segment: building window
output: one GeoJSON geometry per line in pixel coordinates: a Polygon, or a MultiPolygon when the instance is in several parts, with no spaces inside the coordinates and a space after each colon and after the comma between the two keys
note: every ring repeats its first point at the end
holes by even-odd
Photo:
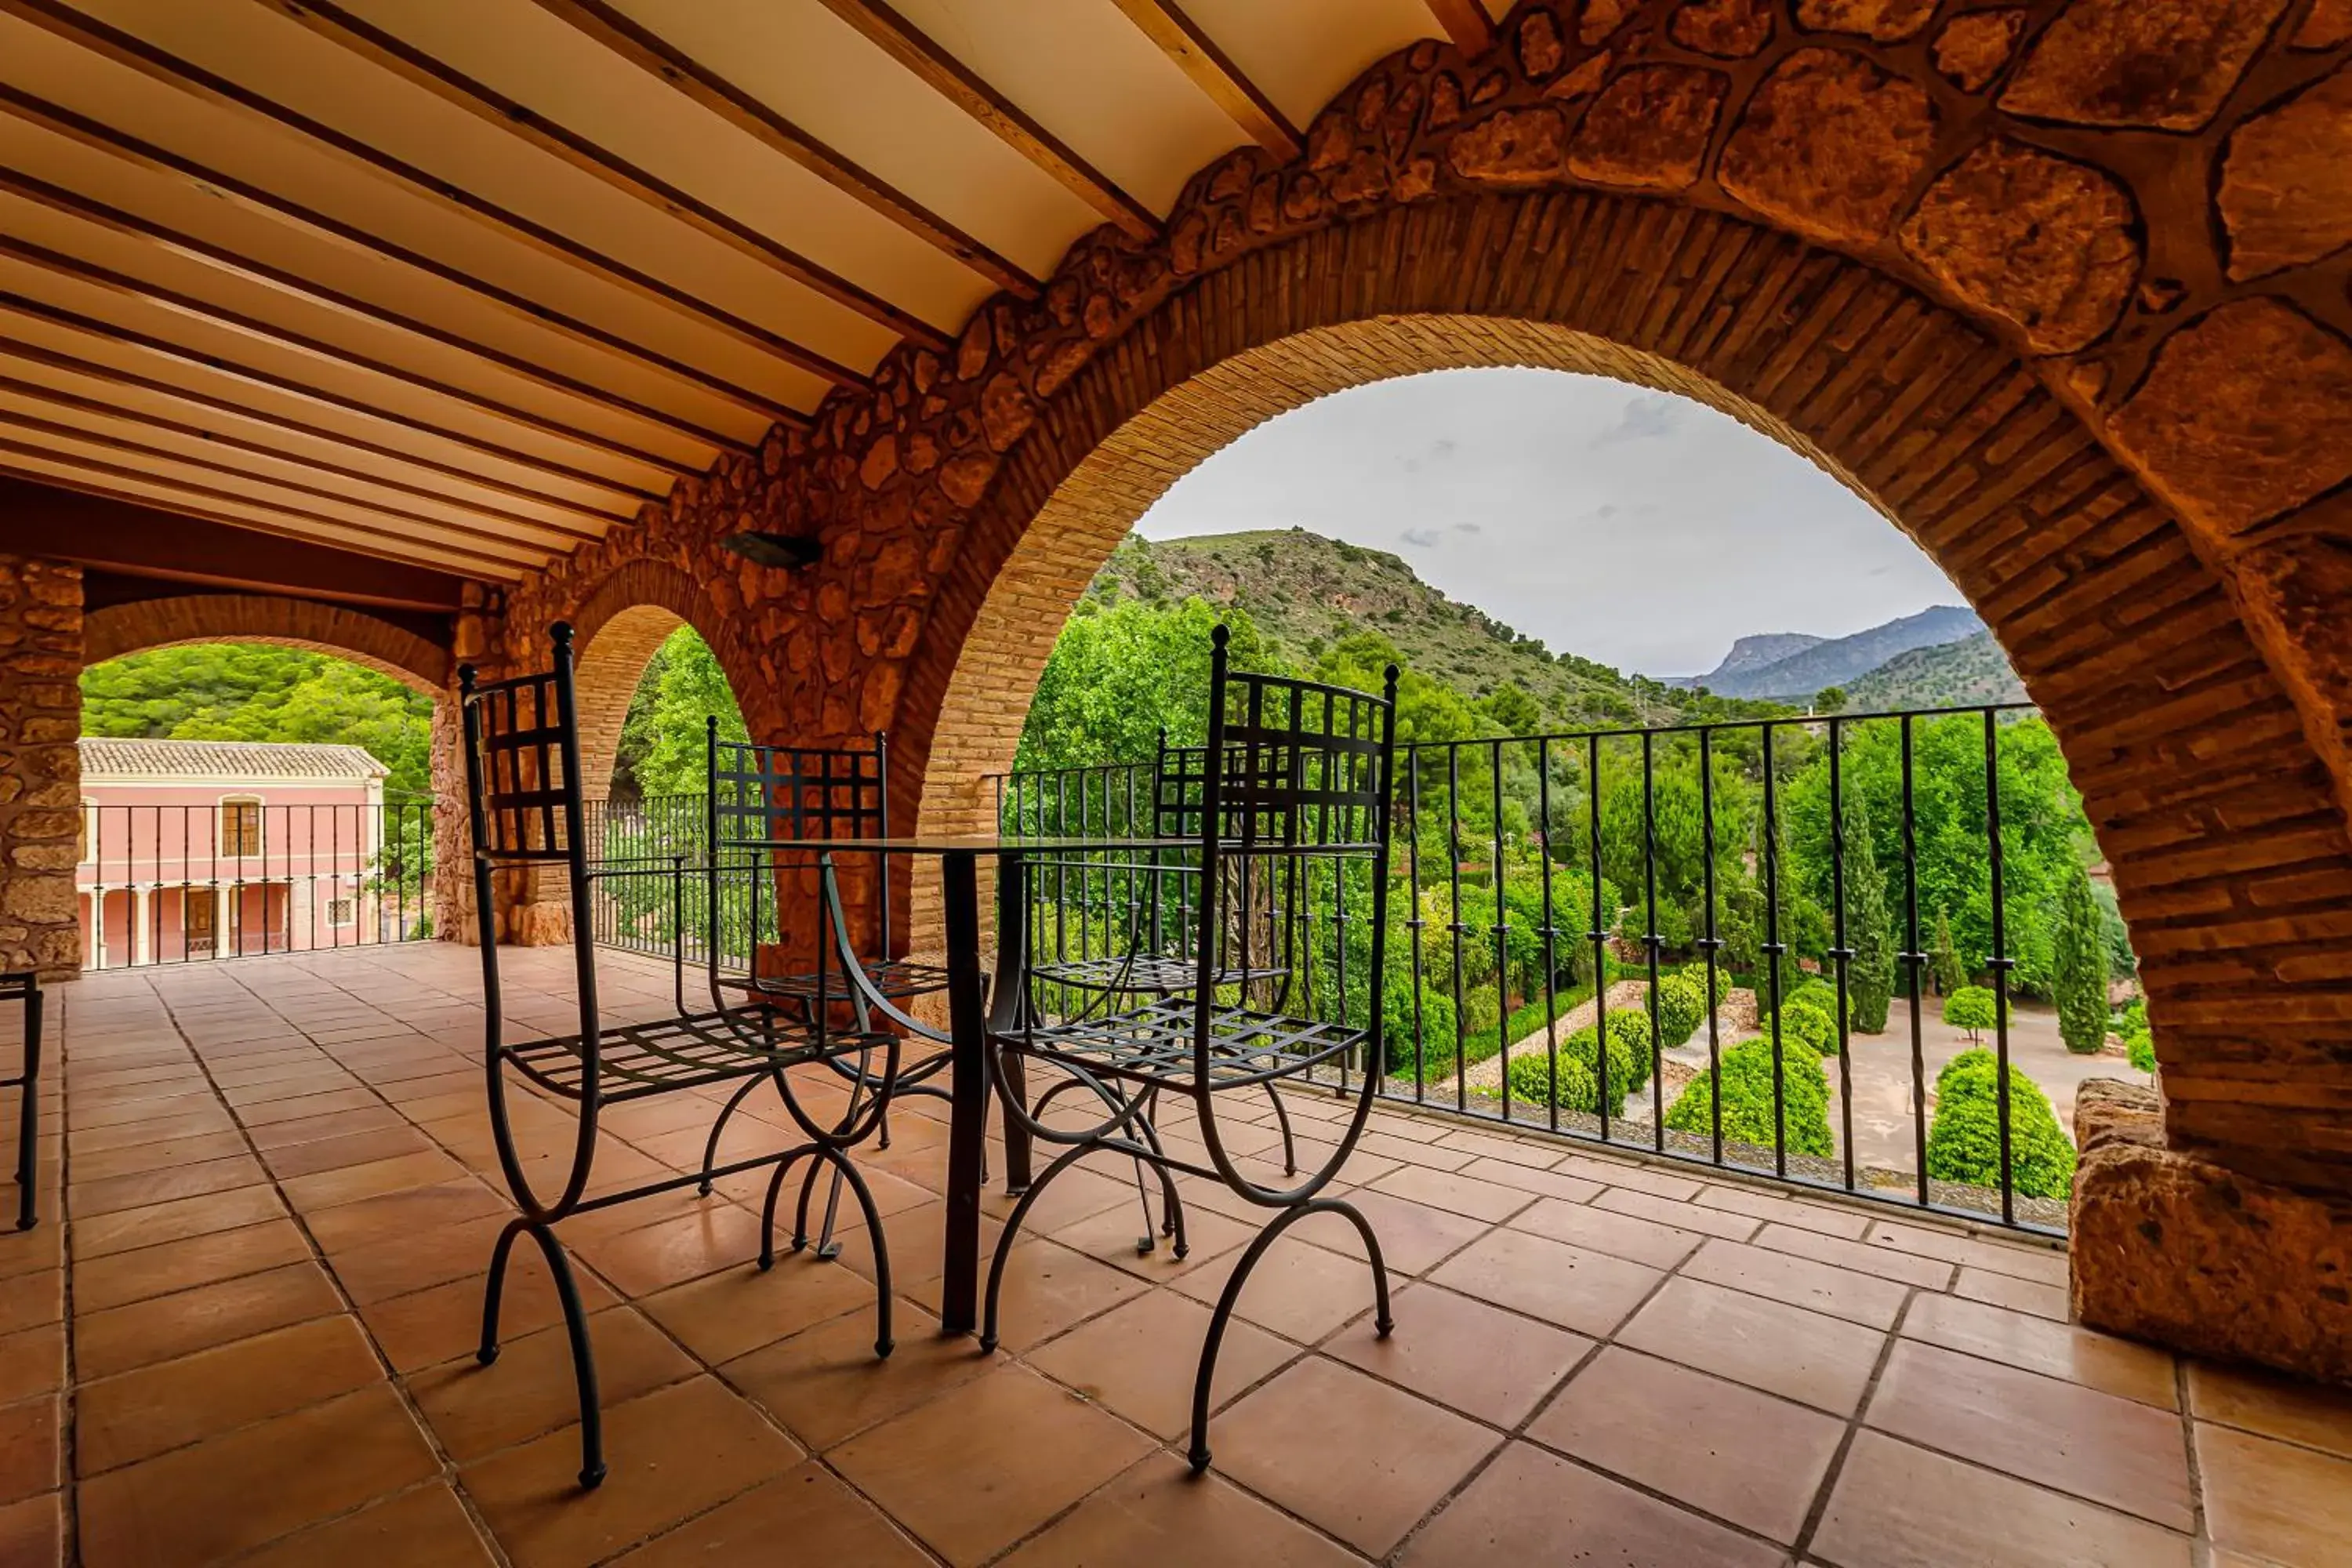
{"type": "Polygon", "coordinates": [[[330,927],[350,927],[355,923],[355,900],[348,897],[330,899],[327,908],[327,920],[330,927]]]}
{"type": "Polygon", "coordinates": [[[253,797],[233,798],[221,801],[219,836],[221,853],[226,857],[257,856],[263,853],[263,816],[261,801],[253,797]]]}

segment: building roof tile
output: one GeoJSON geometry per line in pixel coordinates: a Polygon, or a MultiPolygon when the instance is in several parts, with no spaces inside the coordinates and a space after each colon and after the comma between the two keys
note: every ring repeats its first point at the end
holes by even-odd
{"type": "Polygon", "coordinates": [[[349,744],[83,737],[78,742],[84,783],[130,779],[150,780],[188,777],[206,779],[362,781],[386,776],[389,770],[362,747],[349,744]]]}

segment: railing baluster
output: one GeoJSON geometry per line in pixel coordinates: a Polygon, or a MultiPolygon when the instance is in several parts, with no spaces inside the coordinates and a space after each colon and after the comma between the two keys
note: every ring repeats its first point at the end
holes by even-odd
{"type": "Polygon", "coordinates": [[[1718,1006],[1718,955],[1723,943],[1717,933],[1712,739],[1712,728],[1699,730],[1699,758],[1702,838],[1704,934],[1701,941],[1706,964],[1706,1026],[1708,1039],[1711,1161],[1717,1167],[1724,1163],[1722,1117],[1723,1087],[1718,1006]]]}
{"type": "Polygon", "coordinates": [[[1776,784],[1772,723],[1767,721],[1762,728],[1762,858],[1766,883],[1766,942],[1762,945],[1769,1011],[1774,1121],[1774,1166],[1776,1176],[1787,1176],[1786,1099],[1781,1001],[1781,955],[1787,951],[1780,933],[1776,784]]]}
{"type": "Polygon", "coordinates": [[[1609,1142],[1612,1111],[1607,1048],[1609,971],[1602,901],[1600,791],[1601,736],[1597,732],[1588,736],[1586,776],[1591,919],[1588,936],[1592,947],[1595,1014],[1595,1048],[1596,1107],[1601,1142],[1609,1142]]]}
{"type": "Polygon", "coordinates": [[[1987,832],[1990,874],[1991,955],[1987,963],[1994,978],[1996,1049],[1996,1100],[1999,1139],[2000,1200],[2003,1223],[2014,1223],[2011,1110],[2009,1079],[2009,971],[2014,966],[2006,946],[2005,899],[1999,772],[1999,734],[1997,712],[1989,707],[1983,713],[1987,832]]]}
{"type": "Polygon", "coordinates": [[[1844,1186],[1850,1192],[1855,1187],[1855,1158],[1853,1127],[1853,1097],[1851,1067],[1851,962],[1855,953],[1849,938],[1845,880],[1845,829],[1843,790],[1843,720],[1833,715],[1828,721],[1828,764],[1832,917],[1832,945],[1830,952],[1835,973],[1837,1037],[1844,1186]]]}
{"type": "Polygon", "coordinates": [[[1646,730],[1642,736],[1643,808],[1643,852],[1646,913],[1644,941],[1647,968],[1648,994],[1647,1005],[1653,1060],[1651,1069],[1654,1107],[1654,1150],[1664,1152],[1663,1054],[1659,997],[1662,938],[1658,931],[1654,754],[1654,733],[1646,730]]]}
{"type": "Polygon", "coordinates": [[[1905,714],[1899,721],[1901,825],[1905,882],[1906,988],[1909,1011],[1910,1058],[1916,1201],[1924,1208],[1930,1201],[1927,1151],[1927,1133],[1923,1037],[1923,972],[1927,960],[1920,936],[1914,773],[1915,742],[1912,715],[1905,714]]]}

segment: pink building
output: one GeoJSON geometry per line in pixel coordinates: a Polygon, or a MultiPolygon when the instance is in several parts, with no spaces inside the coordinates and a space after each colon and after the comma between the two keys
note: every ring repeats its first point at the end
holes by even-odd
{"type": "Polygon", "coordinates": [[[110,968],[396,941],[411,934],[424,912],[413,891],[403,900],[382,852],[422,823],[422,807],[394,807],[389,823],[383,795],[384,765],[355,745],[91,738],[81,739],[82,821],[77,882],[85,968],[110,968]]]}

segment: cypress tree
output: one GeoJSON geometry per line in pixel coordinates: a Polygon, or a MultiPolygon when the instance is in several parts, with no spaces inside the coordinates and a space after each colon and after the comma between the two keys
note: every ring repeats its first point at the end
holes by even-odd
{"type": "Polygon", "coordinates": [[[1853,1030],[1874,1035],[1885,1031],[1895,982],[1895,945],[1886,902],[1885,878],[1876,860],[1866,808],[1860,790],[1846,792],[1843,800],[1844,876],[1846,894],[1846,944],[1854,951],[1849,964],[1849,1017],[1853,1030]]]}
{"type": "Polygon", "coordinates": [[[1968,973],[1958,955],[1947,914],[1939,908],[1936,914],[1929,956],[1929,968],[1937,991],[1947,998],[1968,984],[1968,973]]]}
{"type": "Polygon", "coordinates": [[[2062,1036],[2070,1052],[2094,1054],[2102,1048],[2108,1027],[2107,964],[2098,913],[2086,875],[2078,866],[2062,889],[2053,954],[2053,984],[2062,1036]]]}

